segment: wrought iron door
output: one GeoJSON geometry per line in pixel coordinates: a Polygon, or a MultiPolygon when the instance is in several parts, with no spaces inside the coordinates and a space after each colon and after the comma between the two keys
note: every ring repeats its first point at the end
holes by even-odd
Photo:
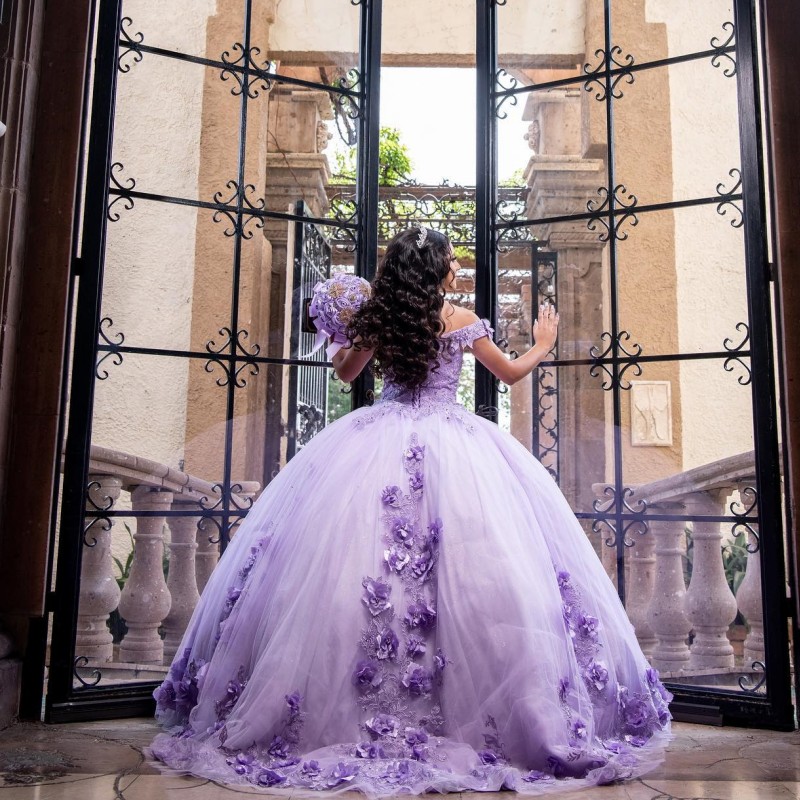
{"type": "MultiPolygon", "coordinates": [[[[554,4],[517,0],[480,0],[478,7],[479,124],[477,250],[477,311],[502,327],[512,325],[497,289],[501,254],[525,244],[554,253],[559,267],[554,282],[562,321],[557,352],[539,366],[532,391],[511,387],[511,417],[534,406],[533,449],[556,477],[617,586],[644,649],[675,695],[672,712],[684,718],[783,728],[793,728],[778,417],[772,335],[772,308],[768,248],[756,1],[647,4],[610,0],[554,4]],[[507,132],[526,125],[530,160],[523,164],[527,198],[505,203],[498,195],[498,159],[508,141],[507,132]],[[557,470],[541,435],[557,420],[557,470]],[[539,404],[548,386],[557,387],[558,415],[539,404]]],[[[479,368],[475,393],[484,414],[494,418],[503,388],[479,368]]],[[[528,323],[542,295],[535,259],[528,323]]]]}
{"type": "MultiPolygon", "coordinates": [[[[303,20],[302,34],[319,38],[318,57],[310,62],[296,31],[263,0],[165,4],[148,0],[109,0],[96,6],[96,51],[87,96],[85,187],[75,249],[75,312],[68,425],[61,492],[46,714],[51,721],[145,713],[152,709],[151,691],[159,683],[208,574],[255,497],[292,454],[298,440],[285,429],[297,427],[306,407],[324,408],[330,368],[323,356],[307,354],[287,292],[293,290],[294,229],[303,248],[318,247],[320,277],[327,273],[331,260],[370,278],[376,246],[377,126],[380,2],[341,0],[325,4],[328,21],[303,20]],[[323,151],[335,136],[337,148],[357,149],[355,197],[346,217],[330,206],[322,189],[332,162],[323,151]]],[[[362,380],[354,397],[358,403],[367,389],[362,380]]]]}

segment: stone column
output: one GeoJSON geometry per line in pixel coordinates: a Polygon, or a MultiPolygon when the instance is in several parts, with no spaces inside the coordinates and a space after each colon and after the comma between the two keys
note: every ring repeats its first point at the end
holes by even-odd
{"type": "MultiPolygon", "coordinates": [[[[685,552],[684,520],[656,521],[649,523],[655,543],[655,579],[651,601],[648,608],[646,618],[657,641],[652,651],[651,662],[657,669],[672,672],[683,670],[689,665],[690,653],[686,642],[691,626],[684,612],[686,590],[683,573],[683,559],[685,552]]],[[[681,503],[660,503],[652,511],[678,515],[684,512],[681,503]]]]}
{"type": "Polygon", "coordinates": [[[210,576],[219,560],[219,542],[220,530],[212,519],[200,519],[196,524],[196,538],[197,548],[195,556],[195,564],[196,584],[199,592],[203,591],[210,576]]]}
{"type": "Polygon", "coordinates": [[[629,580],[627,584],[627,595],[626,608],[629,618],[635,629],[638,641],[645,655],[650,659],[657,644],[657,639],[649,622],[649,608],[654,594],[656,561],[655,553],[656,541],[652,530],[648,529],[642,536],[635,535],[635,545],[629,552],[628,564],[630,569],[629,580]]]}
{"type": "MultiPolygon", "coordinates": [[[[693,525],[693,564],[690,585],[686,595],[686,612],[690,619],[696,635],[691,646],[691,663],[693,667],[704,668],[708,667],[725,668],[734,666],[734,651],[726,633],[736,616],[737,604],[726,579],[721,552],[722,535],[719,522],[696,521],[693,525]]],[[[685,504],[688,514],[721,515],[725,510],[729,489],[694,493],[686,496],[685,504]]]]}
{"type": "MultiPolygon", "coordinates": [[[[195,539],[197,530],[197,516],[186,516],[184,517],[170,517],[169,525],[171,533],[169,548],[169,566],[167,584],[172,603],[169,612],[163,623],[165,632],[164,647],[164,662],[169,663],[177,650],[190,619],[199,599],[196,571],[195,557],[198,546],[195,539]]],[[[192,511],[197,509],[196,504],[172,503],[172,510],[192,511]]]]}
{"type": "MultiPolygon", "coordinates": [[[[133,663],[162,663],[164,652],[163,643],[159,634],[159,627],[170,610],[171,599],[163,574],[164,530],[165,516],[156,515],[152,516],[137,516],[134,538],[134,555],[130,575],[124,587],[118,608],[129,629],[120,646],[120,661],[133,663]]],[[[173,498],[172,493],[159,491],[146,486],[138,486],[131,493],[133,512],[164,512],[170,509],[173,498]]]]}
{"type": "MultiPolygon", "coordinates": [[[[93,661],[107,662],[113,659],[113,645],[112,636],[106,624],[110,613],[117,607],[121,593],[115,577],[111,552],[111,522],[95,517],[95,521],[85,534],[85,545],[82,550],[79,604],[75,646],[77,655],[86,657],[93,661]]],[[[111,508],[119,498],[122,482],[119,478],[106,475],[89,475],[90,487],[86,509],[111,508]]]]}

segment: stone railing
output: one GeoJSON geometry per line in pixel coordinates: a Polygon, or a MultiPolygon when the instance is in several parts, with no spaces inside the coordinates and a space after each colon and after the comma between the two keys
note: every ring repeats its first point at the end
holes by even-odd
{"type": "MultiPolygon", "coordinates": [[[[764,662],[764,651],[760,560],[756,523],[700,521],[686,522],[684,516],[756,516],[754,455],[751,451],[710,463],[661,480],[633,487],[633,493],[625,500],[637,512],[646,502],[647,533],[629,533],[635,544],[626,552],[627,610],[643,651],[665,676],[710,675],[754,671],[753,662],[764,662]],[[724,528],[743,532],[749,549],[745,574],[734,596],[726,577],[723,558],[724,528]],[[728,635],[738,611],[745,618],[748,628],[740,664],[728,635]],[[686,529],[690,529],[693,548],[691,577],[687,588],[684,576],[684,560],[687,555],[686,529]],[[671,520],[647,520],[647,516],[659,514],[674,516],[671,520]]],[[[597,497],[607,499],[607,484],[592,485],[597,497]]]]}
{"type": "MultiPolygon", "coordinates": [[[[91,446],[87,510],[95,513],[87,519],[81,569],[79,611],[76,638],[76,656],[88,660],[81,665],[90,670],[100,666],[112,673],[112,679],[124,680],[151,672],[164,672],[160,666],[171,662],[204,586],[219,558],[217,527],[212,520],[199,516],[218,502],[220,495],[214,484],[154,461],[107,448],[91,446]],[[118,586],[112,554],[112,519],[96,512],[118,508],[122,493],[128,493],[135,526],[133,555],[130,570],[122,590],[118,586]],[[119,645],[115,646],[106,621],[116,608],[128,627],[119,645]],[[166,546],[170,565],[166,581],[162,564],[166,546]],[[180,511],[188,516],[167,516],[169,511],[180,511]]],[[[260,483],[240,482],[232,501],[241,508],[260,490],[260,483]]]]}

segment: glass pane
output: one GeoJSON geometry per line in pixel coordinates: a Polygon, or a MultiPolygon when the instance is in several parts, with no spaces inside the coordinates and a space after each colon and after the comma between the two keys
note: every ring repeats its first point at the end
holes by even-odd
{"type": "MultiPolygon", "coordinates": [[[[624,0],[611,0],[612,44],[621,47],[624,55],[630,53],[638,63],[702,52],[723,46],[727,43],[732,31],[733,10],[731,0],[706,0],[702,3],[696,3],[689,0],[650,0],[645,4],[633,4],[624,0]],[[724,27],[727,22],[731,27],[724,27]]],[[[727,57],[721,56],[721,61],[726,63],[727,57]]]]}
{"type": "Polygon", "coordinates": [[[130,181],[134,181],[137,191],[212,202],[218,192],[220,201],[230,196],[226,182],[236,179],[238,172],[238,136],[241,101],[230,91],[230,83],[219,80],[219,71],[192,63],[148,54],[127,72],[119,76],[114,131],[113,161],[121,163],[123,168],[112,173],[112,190],[115,182],[125,188],[133,188],[130,181]]]}
{"type": "Polygon", "coordinates": [[[714,204],[668,211],[640,213],[634,226],[632,217],[620,224],[620,232],[628,237],[617,243],[617,289],[620,329],[631,336],[621,342],[628,352],[635,355],[640,347],[644,356],[680,353],[721,353],[738,346],[744,338],[748,318],[744,250],[742,229],[732,227],[728,219],[719,215],[714,204]]]}
{"type": "Polygon", "coordinates": [[[234,256],[234,238],[224,235],[229,226],[227,219],[215,219],[211,211],[182,205],[139,200],[132,209],[122,208],[122,201],[111,209],[119,218],[108,226],[102,304],[102,316],[111,320],[102,326],[104,336],[117,343],[121,333],[125,345],[165,349],[205,351],[207,343],[218,336],[219,330],[229,324],[232,271],[234,256]]]}
{"type": "Polygon", "coordinates": [[[620,84],[621,97],[614,101],[616,182],[625,188],[619,192],[621,204],[628,205],[631,201],[628,195],[634,195],[639,205],[708,198],[724,199],[723,195],[741,191],[737,184],[740,161],[737,88],[736,80],[704,60],[685,62],[667,67],[637,71],[631,84],[620,84]]]}

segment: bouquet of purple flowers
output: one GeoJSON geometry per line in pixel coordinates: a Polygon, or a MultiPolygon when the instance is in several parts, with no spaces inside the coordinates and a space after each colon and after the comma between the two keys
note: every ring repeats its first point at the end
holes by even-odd
{"type": "Polygon", "coordinates": [[[318,332],[314,350],[322,346],[326,338],[332,338],[331,344],[325,349],[329,359],[343,347],[349,347],[352,343],[347,336],[347,330],[357,310],[370,295],[371,285],[363,278],[347,273],[336,273],[330,278],[315,285],[309,311],[311,319],[318,332]]]}

